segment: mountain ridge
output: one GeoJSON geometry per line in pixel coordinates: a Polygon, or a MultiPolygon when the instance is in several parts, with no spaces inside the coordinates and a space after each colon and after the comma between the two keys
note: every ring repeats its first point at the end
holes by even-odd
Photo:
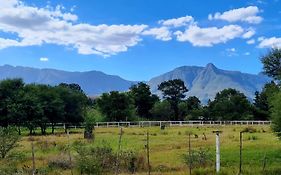
{"type": "Polygon", "coordinates": [[[152,92],[161,95],[161,94],[157,89],[157,85],[162,82],[172,79],[180,79],[184,81],[186,86],[190,91],[186,94],[189,96],[197,96],[202,102],[206,104],[209,99],[213,99],[215,97],[216,93],[226,88],[233,88],[243,92],[251,101],[254,97],[255,91],[260,91],[264,85],[266,83],[270,81],[270,79],[264,75],[259,74],[257,75],[253,74],[243,73],[239,71],[234,71],[224,70],[217,68],[214,64],[210,63],[204,67],[194,66],[183,66],[176,68],[173,70],[153,78],[147,82],[150,85],[152,92]]]}
{"type": "MultiPolygon", "coordinates": [[[[255,91],[260,91],[262,87],[271,79],[261,74],[256,74],[243,73],[239,71],[224,70],[217,68],[213,63],[208,63],[205,67],[199,66],[182,66],[152,78],[146,82],[151,88],[151,92],[161,96],[161,92],[157,91],[157,87],[161,82],[173,79],[182,79],[189,90],[187,94],[189,96],[197,96],[203,103],[207,103],[208,99],[213,99],[216,93],[226,88],[234,88],[242,92],[251,100],[254,98],[255,91]]],[[[96,96],[102,93],[115,90],[120,91],[127,91],[131,85],[135,84],[140,81],[132,81],[126,80],[117,75],[110,75],[103,72],[94,70],[82,72],[78,71],[67,71],[48,68],[36,68],[20,66],[13,66],[5,64],[7,65],[0,66],[0,80],[8,78],[22,78],[27,83],[39,83],[52,85],[56,85],[60,83],[78,83],[89,96],[96,96]]]]}

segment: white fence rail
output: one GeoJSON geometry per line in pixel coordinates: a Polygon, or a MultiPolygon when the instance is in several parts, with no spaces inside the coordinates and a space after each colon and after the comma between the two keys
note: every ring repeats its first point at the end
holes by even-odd
{"type": "Polygon", "coordinates": [[[195,126],[202,125],[208,125],[212,126],[217,125],[270,125],[271,123],[271,121],[139,121],[135,122],[97,122],[95,127],[97,128],[102,127],[107,127],[105,128],[114,127],[143,127],[160,126],[158,127],[165,126],[169,127],[178,126],[192,126],[197,125],[195,126]]]}

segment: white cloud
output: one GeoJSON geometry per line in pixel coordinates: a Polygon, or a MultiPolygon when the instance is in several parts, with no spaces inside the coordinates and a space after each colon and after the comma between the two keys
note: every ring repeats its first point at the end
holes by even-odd
{"type": "Polygon", "coordinates": [[[40,8],[32,6],[29,6],[18,0],[0,0],[0,31],[14,34],[18,37],[16,40],[0,38],[0,48],[3,48],[15,46],[26,46],[41,45],[45,43],[59,45],[76,48],[80,54],[96,54],[104,56],[108,56],[129,50],[127,49],[139,43],[141,40],[140,36],[144,29],[148,27],[147,25],[93,25],[82,23],[76,23],[78,17],[71,13],[67,13],[63,12],[63,7],[58,6],[54,9],[48,6],[44,8],[40,8]]]}
{"type": "Polygon", "coordinates": [[[256,33],[254,29],[250,28],[251,29],[247,29],[249,30],[245,33],[244,33],[242,37],[246,39],[247,39],[251,38],[254,34],[255,36],[255,32],[256,33]]]}
{"type": "Polygon", "coordinates": [[[244,54],[245,56],[249,56],[250,54],[250,52],[245,52],[244,54]]]}
{"type": "Polygon", "coordinates": [[[246,43],[250,45],[250,44],[254,44],[255,43],[255,39],[250,39],[252,40],[248,40],[246,43]]]}
{"type": "Polygon", "coordinates": [[[238,55],[235,48],[227,48],[226,51],[226,55],[230,57],[234,56],[238,56],[238,55]]]}
{"type": "Polygon", "coordinates": [[[258,16],[258,13],[260,13],[260,10],[255,6],[248,6],[250,7],[246,7],[230,10],[222,13],[222,14],[218,12],[213,15],[211,14],[209,14],[208,19],[211,20],[224,20],[230,22],[235,22],[239,21],[246,22],[252,24],[257,24],[259,23],[264,19],[260,16],[258,16]]]}
{"type": "Polygon", "coordinates": [[[192,16],[186,16],[184,17],[176,18],[165,20],[161,20],[157,23],[164,25],[165,26],[169,26],[178,27],[187,26],[195,22],[194,21],[194,20],[192,16]]]}
{"type": "Polygon", "coordinates": [[[174,33],[177,37],[177,40],[182,42],[186,42],[186,41],[190,42],[194,46],[204,46],[209,47],[214,45],[215,44],[224,43],[235,38],[240,37],[244,34],[244,29],[241,27],[237,25],[228,25],[221,28],[214,27],[202,28],[201,28],[196,25],[192,25],[187,29],[184,32],[178,31],[174,33]]]}
{"type": "Polygon", "coordinates": [[[261,37],[259,39],[260,43],[259,43],[258,47],[263,48],[281,48],[281,38],[273,37],[269,38],[265,38],[261,37]]]}
{"type": "Polygon", "coordinates": [[[230,48],[226,49],[228,52],[236,52],[236,49],[234,48],[230,48]]]}
{"type": "Polygon", "coordinates": [[[40,60],[42,62],[48,62],[50,60],[46,57],[41,57],[40,60]]]}
{"type": "Polygon", "coordinates": [[[167,27],[161,27],[159,28],[152,28],[148,30],[146,30],[141,34],[146,35],[151,35],[155,37],[156,39],[164,41],[168,41],[172,39],[171,34],[171,33],[167,27]]]}

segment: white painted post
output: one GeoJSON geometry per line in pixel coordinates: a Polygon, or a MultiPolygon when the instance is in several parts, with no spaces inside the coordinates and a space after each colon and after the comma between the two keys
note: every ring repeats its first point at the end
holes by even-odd
{"type": "Polygon", "coordinates": [[[220,169],[220,135],[221,131],[220,131],[216,130],[218,131],[214,131],[212,132],[216,134],[216,172],[219,173],[220,169]]]}
{"type": "Polygon", "coordinates": [[[216,133],[216,172],[219,172],[220,170],[220,144],[219,133],[216,133]]]}

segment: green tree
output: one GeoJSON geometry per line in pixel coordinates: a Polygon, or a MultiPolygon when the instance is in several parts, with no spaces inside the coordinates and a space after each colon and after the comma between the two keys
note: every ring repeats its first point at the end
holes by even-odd
{"type": "Polygon", "coordinates": [[[280,48],[277,48],[270,50],[267,54],[261,57],[261,60],[263,64],[263,67],[264,73],[270,77],[271,77],[276,80],[281,80],[281,50],[280,48]]]}
{"type": "Polygon", "coordinates": [[[152,116],[153,119],[156,120],[172,120],[174,115],[173,111],[170,104],[167,100],[163,100],[162,102],[160,101],[156,102],[150,112],[151,112],[152,116]]]}
{"type": "Polygon", "coordinates": [[[210,114],[213,120],[247,120],[252,119],[252,107],[250,102],[248,101],[246,96],[242,93],[234,89],[229,88],[229,89],[222,90],[222,91],[216,94],[214,101],[210,102],[209,106],[210,114]]]}
{"type": "Polygon", "coordinates": [[[130,94],[132,95],[136,109],[137,114],[141,117],[147,118],[148,119],[151,115],[150,111],[155,103],[155,102],[159,101],[159,98],[151,93],[150,88],[148,85],[142,82],[132,86],[130,89],[130,94]]]}
{"type": "Polygon", "coordinates": [[[23,79],[8,79],[0,82],[0,126],[4,126],[7,127],[9,123],[12,124],[16,122],[20,122],[17,119],[21,118],[17,116],[15,116],[13,112],[15,111],[16,103],[20,97],[21,92],[23,88],[24,84],[22,80],[23,79]]]}
{"type": "Polygon", "coordinates": [[[281,116],[280,118],[281,114],[281,92],[279,92],[271,99],[270,103],[272,106],[271,110],[272,124],[272,128],[273,130],[277,135],[281,140],[281,116]]]}
{"type": "Polygon", "coordinates": [[[21,104],[21,109],[24,120],[24,125],[29,129],[30,135],[34,133],[35,132],[35,128],[42,122],[43,111],[42,104],[40,100],[38,95],[39,93],[39,89],[37,85],[35,84],[29,84],[24,87],[24,96],[22,97],[21,104]]]}
{"type": "Polygon", "coordinates": [[[270,109],[272,121],[272,127],[275,132],[276,132],[278,137],[281,138],[281,133],[280,135],[281,127],[281,109],[280,105],[281,99],[280,90],[279,85],[280,87],[281,73],[281,50],[280,48],[277,48],[270,50],[267,54],[262,57],[261,60],[263,64],[263,69],[265,74],[274,79],[279,84],[276,87],[274,82],[269,85],[267,97],[268,97],[271,107],[270,109]]]}
{"type": "Polygon", "coordinates": [[[185,98],[185,93],[189,91],[188,90],[184,84],[184,83],[182,80],[178,79],[173,79],[175,80],[170,80],[162,82],[159,86],[158,84],[158,90],[162,91],[163,95],[163,98],[168,100],[171,105],[172,108],[174,113],[174,120],[178,120],[179,118],[179,112],[178,105],[181,100],[185,98]]]}
{"type": "Polygon", "coordinates": [[[62,120],[65,124],[65,132],[67,132],[68,126],[71,124],[78,124],[83,121],[86,110],[88,99],[86,95],[80,91],[78,91],[67,86],[57,86],[57,91],[59,94],[61,100],[63,101],[64,107],[63,112],[64,110],[64,116],[63,114],[62,120]]]}
{"type": "Polygon", "coordinates": [[[106,120],[109,121],[123,121],[132,120],[135,110],[133,103],[133,100],[128,93],[121,93],[117,91],[113,91],[109,93],[104,93],[96,100],[97,104],[98,107],[102,114],[106,116],[106,120]]]}
{"type": "Polygon", "coordinates": [[[254,112],[254,116],[256,120],[269,120],[270,118],[270,102],[273,97],[278,93],[280,89],[278,85],[273,81],[270,81],[272,82],[266,84],[260,93],[258,92],[255,93],[254,106],[255,107],[254,112]]]}
{"type": "Polygon", "coordinates": [[[196,120],[201,116],[203,115],[202,106],[201,107],[201,102],[198,98],[194,96],[190,96],[185,100],[179,103],[179,116],[181,120],[185,119],[192,120],[196,120]]]}

